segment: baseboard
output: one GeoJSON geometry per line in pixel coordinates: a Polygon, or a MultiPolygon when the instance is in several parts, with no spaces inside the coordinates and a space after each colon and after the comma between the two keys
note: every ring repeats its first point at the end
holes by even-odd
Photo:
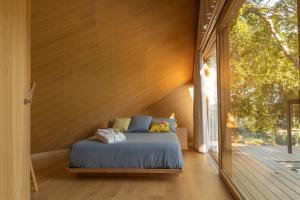
{"type": "Polygon", "coordinates": [[[31,156],[32,160],[36,160],[50,158],[62,157],[66,156],[66,158],[69,154],[69,149],[59,149],[61,150],[57,150],[45,152],[31,154],[31,156]]]}

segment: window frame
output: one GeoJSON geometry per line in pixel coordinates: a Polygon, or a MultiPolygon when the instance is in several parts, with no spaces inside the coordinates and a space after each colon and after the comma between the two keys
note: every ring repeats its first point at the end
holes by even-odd
{"type": "MultiPolygon", "coordinates": [[[[230,69],[229,56],[228,48],[229,42],[229,28],[232,21],[237,16],[240,9],[244,5],[245,0],[228,0],[225,5],[217,21],[215,28],[216,33],[217,53],[217,65],[219,70],[218,73],[218,89],[219,128],[219,175],[231,193],[234,199],[243,199],[240,193],[235,185],[233,184],[228,175],[228,172],[230,175],[230,170],[227,169],[226,174],[224,171],[223,160],[224,158],[223,153],[226,153],[225,149],[226,147],[226,140],[230,140],[230,137],[226,135],[226,114],[229,108],[229,104],[222,104],[219,102],[230,102],[225,100],[229,97],[229,67],[230,69]]],[[[297,0],[297,11],[298,29],[299,33],[298,35],[298,39],[299,53],[300,51],[300,0],[297,0]]],[[[229,157],[229,161],[227,160],[229,166],[231,163],[231,157],[229,157]]],[[[298,96],[300,98],[300,90],[298,96]]],[[[300,53],[299,54],[299,61],[300,59],[300,53]]],[[[299,71],[300,73],[300,66],[299,71]]]]}

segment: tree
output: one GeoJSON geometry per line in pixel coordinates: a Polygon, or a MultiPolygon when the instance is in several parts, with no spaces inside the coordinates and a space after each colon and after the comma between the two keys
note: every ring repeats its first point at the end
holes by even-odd
{"type": "Polygon", "coordinates": [[[278,3],[276,7],[271,7],[266,4],[261,5],[263,1],[259,1],[259,3],[255,3],[258,1],[253,1],[246,4],[245,9],[245,14],[250,14],[250,13],[254,14],[262,19],[266,24],[269,28],[272,34],[272,35],[282,50],[290,60],[294,63],[296,67],[299,67],[299,60],[298,55],[293,54],[291,49],[288,47],[287,42],[281,35],[280,32],[284,30],[287,30],[287,27],[282,27],[283,29],[279,29],[282,28],[280,27],[277,29],[273,21],[278,20],[282,22],[286,21],[286,23],[281,24],[284,25],[292,25],[292,31],[294,28],[294,35],[297,34],[297,22],[294,18],[294,21],[289,19],[293,17],[291,15],[297,16],[295,1],[290,1],[288,2],[284,0],[279,3],[278,3]]]}
{"type": "Polygon", "coordinates": [[[286,128],[285,100],[291,98],[296,97],[299,89],[298,31],[296,6],[297,0],[247,0],[240,10],[237,18],[233,23],[230,30],[230,46],[231,82],[231,113],[237,118],[240,125],[249,131],[255,133],[262,132],[270,134],[275,132],[277,127],[286,128]]]}

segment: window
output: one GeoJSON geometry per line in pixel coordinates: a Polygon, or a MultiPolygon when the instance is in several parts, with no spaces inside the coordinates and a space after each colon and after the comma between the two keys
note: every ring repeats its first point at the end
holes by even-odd
{"type": "Polygon", "coordinates": [[[297,9],[297,0],[246,0],[231,23],[224,28],[220,34],[221,78],[220,82],[222,88],[220,101],[221,107],[222,157],[222,170],[228,178],[245,199],[300,199],[299,189],[300,185],[300,143],[299,102],[298,98],[299,84],[299,59],[297,9]],[[294,145],[292,155],[287,152],[289,141],[294,145]],[[288,136],[290,126],[291,141],[288,136]]]}
{"type": "Polygon", "coordinates": [[[201,83],[202,87],[203,117],[203,121],[204,129],[206,133],[208,140],[207,142],[209,151],[216,159],[217,162],[218,158],[218,107],[217,84],[217,71],[216,52],[216,48],[214,45],[212,52],[207,59],[201,70],[201,83]]]}

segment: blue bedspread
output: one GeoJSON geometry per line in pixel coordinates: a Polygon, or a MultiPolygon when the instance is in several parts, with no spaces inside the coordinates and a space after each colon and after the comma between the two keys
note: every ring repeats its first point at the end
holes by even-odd
{"type": "Polygon", "coordinates": [[[73,144],[70,150],[70,167],[75,168],[153,168],[176,169],[181,169],[183,164],[182,151],[181,153],[180,145],[175,133],[125,133],[127,139],[123,142],[111,144],[105,144],[101,143],[95,138],[86,139],[73,144]]]}

